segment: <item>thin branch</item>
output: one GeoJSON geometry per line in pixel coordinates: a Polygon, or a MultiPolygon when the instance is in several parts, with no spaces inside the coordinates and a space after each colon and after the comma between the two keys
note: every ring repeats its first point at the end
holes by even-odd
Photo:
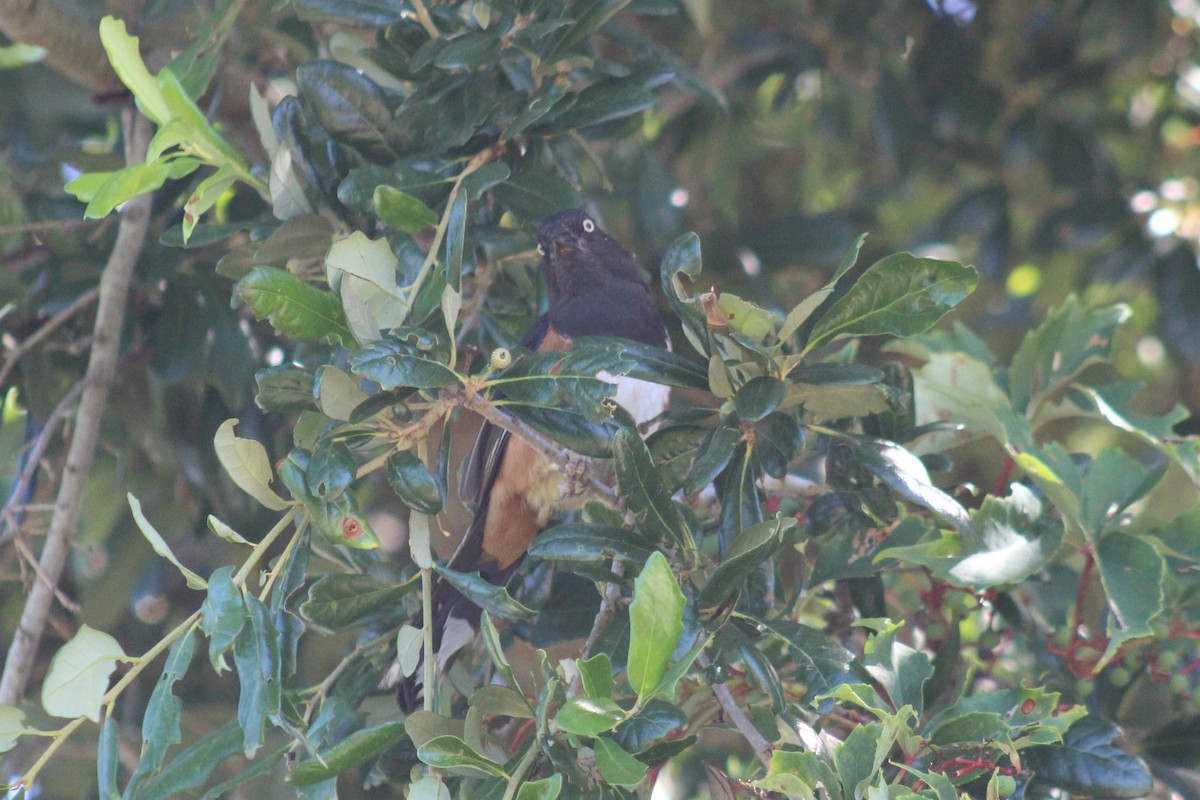
{"type": "Polygon", "coordinates": [[[7,354],[3,368],[0,368],[0,387],[4,386],[10,373],[20,359],[48,337],[52,333],[72,318],[82,310],[96,301],[99,296],[99,287],[94,287],[75,300],[67,307],[49,319],[32,334],[16,346],[7,354]]]}
{"type": "MultiPolygon", "coordinates": [[[[101,277],[98,308],[84,390],[76,416],[74,429],[48,535],[38,564],[46,579],[34,583],[9,648],[3,674],[0,678],[0,704],[16,704],[23,695],[54,598],[54,588],[62,574],[78,519],[100,432],[101,420],[118,362],[120,339],[132,276],[148,233],[152,197],[147,194],[129,200],[123,208],[115,242],[101,277]]],[[[122,112],[122,124],[126,147],[125,160],[128,165],[144,162],[151,133],[151,124],[130,106],[122,112]]]]}
{"type": "MultiPolygon", "coordinates": [[[[712,690],[714,695],[726,715],[751,746],[759,760],[769,768],[770,762],[771,744],[762,735],[739,705],[728,688],[724,683],[713,683],[712,690]]],[[[705,654],[701,653],[696,662],[703,667],[709,666],[710,662],[705,654]]]]}
{"type": "Polygon", "coordinates": [[[0,513],[0,546],[15,535],[19,527],[18,516],[28,510],[28,506],[17,501],[23,497],[59,424],[73,408],[83,390],[85,383],[80,380],[60,401],[47,420],[29,452],[26,464],[11,491],[8,502],[0,513]]]}
{"type": "Polygon", "coordinates": [[[475,412],[491,423],[522,439],[537,453],[559,465],[571,470],[582,464],[586,471],[587,488],[601,497],[615,503],[620,499],[614,487],[603,481],[590,466],[590,459],[583,459],[577,454],[562,446],[505,410],[489,403],[481,396],[477,394],[465,399],[461,404],[467,409],[475,412]]]}

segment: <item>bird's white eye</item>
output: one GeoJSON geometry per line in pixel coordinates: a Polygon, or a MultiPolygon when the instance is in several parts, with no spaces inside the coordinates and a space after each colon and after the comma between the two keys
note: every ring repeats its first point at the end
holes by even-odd
{"type": "Polygon", "coordinates": [[[546,255],[544,247],[539,243],[536,247],[537,251],[539,255],[544,256],[546,255]]]}
{"type": "Polygon", "coordinates": [[[594,232],[596,228],[595,222],[590,219],[585,218],[582,223],[583,230],[588,233],[594,232]]]}

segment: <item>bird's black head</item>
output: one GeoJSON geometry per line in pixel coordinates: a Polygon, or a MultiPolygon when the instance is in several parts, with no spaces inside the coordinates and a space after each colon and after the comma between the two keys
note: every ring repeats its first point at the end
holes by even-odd
{"type": "Polygon", "coordinates": [[[642,275],[632,254],[619,242],[607,234],[588,213],[580,209],[568,209],[550,216],[539,225],[535,238],[548,276],[552,297],[561,299],[585,286],[592,286],[613,280],[642,282],[642,275]]]}

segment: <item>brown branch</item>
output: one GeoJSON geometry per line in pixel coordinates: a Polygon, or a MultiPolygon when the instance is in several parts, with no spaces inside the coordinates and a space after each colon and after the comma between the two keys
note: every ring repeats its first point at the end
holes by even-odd
{"type": "Polygon", "coordinates": [[[98,30],[99,20],[74,8],[52,0],[0,0],[0,30],[13,41],[43,47],[46,51],[45,63],[71,81],[97,94],[110,95],[125,92],[125,88],[111,67],[100,40],[98,30]]]}
{"type": "Polygon", "coordinates": [[[478,414],[491,423],[524,440],[534,451],[557,464],[566,468],[570,472],[581,465],[586,472],[587,488],[601,497],[614,503],[618,503],[619,497],[615,489],[596,475],[590,459],[582,457],[559,444],[502,408],[493,405],[477,394],[466,398],[462,402],[462,406],[478,414]]]}
{"type": "Polygon", "coordinates": [[[99,288],[97,287],[86,292],[74,301],[66,308],[47,321],[35,332],[11,350],[7,355],[4,365],[0,370],[0,387],[4,386],[11,371],[20,359],[58,328],[96,300],[99,295],[99,288]]]}
{"type": "MultiPolygon", "coordinates": [[[[769,769],[771,758],[771,744],[762,735],[739,705],[728,688],[724,683],[713,683],[712,688],[713,693],[725,714],[748,742],[761,762],[769,769]]],[[[697,659],[697,663],[704,667],[711,665],[705,654],[701,653],[697,659]]]]}
{"type": "MultiPolygon", "coordinates": [[[[0,704],[16,704],[24,692],[43,631],[47,622],[57,583],[61,576],[77,523],[99,435],[101,420],[118,361],[120,339],[133,271],[141,253],[149,227],[151,196],[147,194],[129,200],[123,208],[115,242],[101,277],[98,308],[84,390],[75,419],[74,429],[48,535],[39,560],[40,572],[46,579],[34,582],[9,649],[0,684],[0,704]]],[[[122,125],[126,146],[125,158],[127,165],[144,162],[152,129],[150,123],[130,106],[122,112],[122,125]]]]}
{"type": "Polygon", "coordinates": [[[17,533],[17,517],[29,510],[28,506],[19,502],[24,495],[33,478],[43,455],[60,422],[70,413],[82,392],[85,384],[80,380],[60,401],[44,424],[28,455],[26,464],[10,492],[9,501],[0,512],[0,546],[17,533]]]}

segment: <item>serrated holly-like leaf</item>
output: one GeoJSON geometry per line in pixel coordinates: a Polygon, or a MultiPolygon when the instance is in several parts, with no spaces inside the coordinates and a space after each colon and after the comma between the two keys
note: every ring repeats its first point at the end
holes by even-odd
{"type": "Polygon", "coordinates": [[[41,701],[46,712],[54,716],[67,718],[86,717],[95,722],[99,721],[102,699],[108,688],[108,681],[118,661],[125,660],[125,653],[117,641],[108,634],[94,629],[84,624],[68,642],[61,647],[52,659],[41,689],[41,701]]]}
{"type": "Polygon", "coordinates": [[[828,764],[810,751],[777,749],[772,753],[767,775],[751,783],[757,788],[810,800],[815,800],[818,784],[823,785],[831,798],[844,797],[838,773],[828,764]]]}
{"type": "Polygon", "coordinates": [[[574,697],[568,700],[559,710],[555,718],[555,724],[567,733],[586,736],[594,736],[612,729],[625,718],[625,711],[609,698],[574,697]]]}
{"type": "Polygon", "coordinates": [[[665,557],[660,552],[654,552],[635,581],[634,600],[630,607],[630,637],[628,667],[629,680],[640,698],[656,689],[667,670],[670,658],[683,631],[683,614],[685,599],[665,557]]]}
{"type": "Polygon", "coordinates": [[[917,544],[887,547],[879,552],[877,560],[890,558],[927,567],[944,580],[976,590],[1017,583],[1044,568],[1058,551],[1062,541],[1062,525],[1041,521],[1041,503],[1029,490],[1015,483],[1008,498],[986,497],[979,509],[972,511],[970,529],[962,534],[945,534],[938,540],[917,544]]]}
{"type": "Polygon", "coordinates": [[[468,599],[485,610],[505,619],[512,621],[532,619],[537,613],[516,601],[505,589],[486,580],[477,572],[463,573],[435,564],[436,571],[451,585],[468,599]]]}
{"type": "Polygon", "coordinates": [[[1121,532],[1112,532],[1102,538],[1095,549],[1095,557],[1112,613],[1108,627],[1110,642],[1100,664],[1106,663],[1117,651],[1123,643],[1131,639],[1152,634],[1151,620],[1163,611],[1163,583],[1166,566],[1164,559],[1145,538],[1121,532]]]}
{"type": "Polygon", "coordinates": [[[303,618],[317,625],[332,630],[338,630],[358,623],[374,614],[394,612],[403,597],[414,590],[415,585],[412,581],[399,584],[381,581],[368,575],[334,574],[320,577],[309,589],[307,597],[298,609],[303,618]]]}
{"type": "Polygon", "coordinates": [[[539,535],[530,546],[527,554],[541,559],[564,561],[602,561],[614,558],[629,564],[643,564],[652,552],[650,547],[638,540],[637,533],[613,526],[589,523],[567,522],[553,527],[539,535]]]}
{"type": "Polygon", "coordinates": [[[1110,721],[1089,714],[1073,724],[1066,734],[1061,745],[1030,748],[1022,752],[1022,765],[1035,772],[1035,780],[1074,794],[1104,798],[1135,798],[1149,795],[1153,785],[1152,777],[1144,762],[1114,745],[1113,740],[1121,733],[1110,721]]]}
{"type": "Polygon", "coordinates": [[[974,290],[979,277],[975,269],[958,263],[917,257],[907,253],[897,253],[876,262],[850,288],[844,296],[815,323],[805,351],[840,337],[887,334],[909,336],[925,331],[974,290]]]}
{"type": "Polygon", "coordinates": [[[618,786],[631,787],[639,785],[647,775],[648,766],[632,756],[610,739],[602,737],[595,741],[596,766],[600,773],[609,784],[618,786]]]}
{"type": "Polygon", "coordinates": [[[442,491],[434,477],[418,456],[410,451],[396,451],[388,456],[386,472],[389,484],[404,503],[417,512],[425,514],[436,514],[441,510],[443,503],[442,491]]]}
{"type": "Polygon", "coordinates": [[[319,752],[311,758],[299,762],[290,770],[289,781],[298,786],[308,786],[332,778],[361,763],[378,755],[406,736],[403,722],[390,721],[379,725],[355,731],[332,747],[319,752]]]}
{"type": "Polygon", "coordinates": [[[789,660],[804,669],[804,681],[807,687],[805,698],[811,698],[828,693],[835,687],[851,678],[850,667],[854,660],[853,654],[825,633],[801,624],[777,619],[756,620],[756,625],[766,634],[776,637],[784,644],[789,660]]]}
{"type": "Polygon", "coordinates": [[[1066,384],[1087,364],[1109,356],[1114,329],[1130,315],[1127,306],[1119,305],[1101,309],[1089,309],[1082,306],[1073,294],[1060,306],[1049,313],[1044,323],[1026,335],[1011,362],[1008,371],[1008,387],[1013,406],[1019,413],[1025,413],[1031,401],[1066,384]]]}
{"type": "Polygon", "coordinates": [[[640,529],[656,540],[660,538],[672,539],[690,547],[690,533],[683,515],[672,499],[656,469],[645,445],[633,429],[624,428],[619,430],[613,440],[613,452],[619,486],[631,509],[637,517],[640,529]]]}
{"type": "Polygon", "coordinates": [[[864,648],[863,664],[867,672],[887,691],[889,698],[896,709],[909,704],[919,715],[923,708],[923,686],[933,672],[932,663],[928,655],[896,640],[899,625],[889,625],[869,638],[864,648]]]}
{"type": "Polygon", "coordinates": [[[182,573],[189,588],[203,590],[207,588],[207,583],[197,574],[183,565],[175,556],[166,542],[143,513],[140,502],[136,499],[132,493],[127,493],[127,500],[136,524],[155,552],[173,565],[182,573]]]}
{"type": "Polygon", "coordinates": [[[173,687],[186,674],[194,651],[195,635],[189,630],[170,650],[161,675],[152,693],[142,721],[142,745],[137,767],[130,779],[127,790],[131,795],[146,778],[161,771],[168,748],[182,740],[180,720],[182,709],[182,700],[174,694],[173,687]]]}
{"type": "Polygon", "coordinates": [[[698,608],[713,608],[719,605],[735,592],[741,589],[746,580],[776,549],[786,534],[797,525],[794,518],[780,518],[765,521],[747,528],[735,539],[719,565],[715,568],[701,588],[697,600],[698,608]]]}
{"type": "Polygon", "coordinates": [[[235,285],[235,293],[253,312],[258,319],[266,319],[278,333],[306,341],[320,341],[333,342],[346,346],[352,346],[357,342],[348,325],[341,303],[333,293],[316,287],[283,270],[267,266],[258,266],[252,270],[235,285]]]}
{"type": "Polygon", "coordinates": [[[263,743],[264,730],[267,719],[279,713],[282,699],[281,663],[279,644],[279,633],[266,606],[253,595],[245,595],[247,622],[235,640],[233,651],[240,686],[237,719],[243,731],[242,748],[247,758],[252,758],[263,743]]]}
{"type": "Polygon", "coordinates": [[[221,424],[214,438],[214,448],[219,461],[238,487],[269,509],[278,511],[288,507],[289,503],[277,495],[270,487],[272,472],[265,448],[257,441],[236,436],[234,429],[238,419],[230,419],[221,424]]]}
{"type": "Polygon", "coordinates": [[[1165,473],[1168,465],[1165,461],[1149,469],[1117,447],[1109,446],[1101,449],[1086,467],[1083,477],[1080,511],[1081,519],[1093,542],[1102,535],[1106,523],[1150,491],[1165,473]]]}

